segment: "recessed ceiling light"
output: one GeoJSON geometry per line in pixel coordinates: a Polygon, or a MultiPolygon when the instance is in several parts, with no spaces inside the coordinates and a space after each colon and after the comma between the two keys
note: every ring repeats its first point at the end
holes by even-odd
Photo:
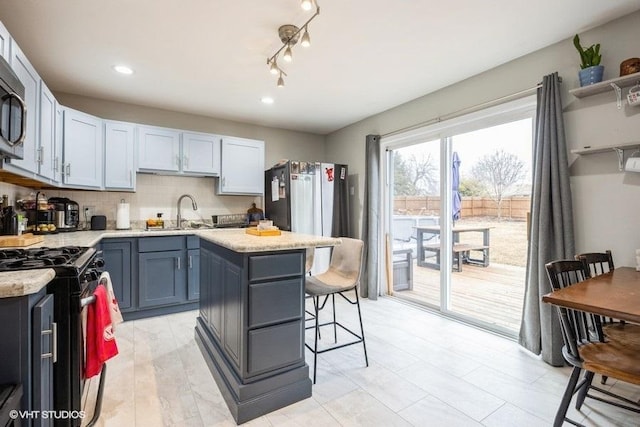
{"type": "Polygon", "coordinates": [[[268,97],[266,96],[261,98],[261,102],[265,104],[272,104],[274,103],[274,99],[272,97],[268,97]]]}
{"type": "Polygon", "coordinates": [[[133,73],[133,71],[130,67],[123,65],[116,65],[113,67],[115,71],[122,74],[129,75],[133,73]]]}

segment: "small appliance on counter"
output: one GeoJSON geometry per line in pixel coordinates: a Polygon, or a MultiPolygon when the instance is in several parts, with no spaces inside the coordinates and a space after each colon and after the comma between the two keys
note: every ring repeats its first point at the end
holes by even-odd
{"type": "Polygon", "coordinates": [[[62,232],[69,231],[77,231],[79,224],[79,204],[67,198],[61,197],[51,197],[48,201],[49,205],[53,205],[54,215],[54,223],[57,230],[62,232]]]}
{"type": "Polygon", "coordinates": [[[7,206],[2,208],[1,215],[1,230],[0,234],[5,235],[19,235],[19,227],[18,216],[13,206],[7,206]]]}
{"type": "Polygon", "coordinates": [[[93,230],[106,230],[106,216],[104,215],[94,215],[91,217],[90,224],[90,229],[93,230]]]}

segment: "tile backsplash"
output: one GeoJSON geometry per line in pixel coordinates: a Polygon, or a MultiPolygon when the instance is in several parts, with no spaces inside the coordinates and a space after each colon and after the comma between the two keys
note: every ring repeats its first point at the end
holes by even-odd
{"type": "MultiPolygon", "coordinates": [[[[247,196],[220,196],[216,194],[217,183],[214,178],[203,177],[164,176],[149,174],[137,174],[136,192],[90,191],[55,189],[46,189],[41,191],[48,197],[66,197],[78,203],[80,208],[80,222],[84,223],[84,207],[93,206],[91,214],[107,216],[107,228],[115,228],[116,212],[117,206],[123,198],[130,206],[130,219],[133,227],[142,226],[147,218],[155,218],[157,213],[161,212],[166,226],[174,226],[177,214],[177,200],[183,194],[191,194],[197,202],[198,210],[194,211],[188,199],[182,201],[182,217],[186,220],[211,222],[211,215],[245,213],[252,203],[262,206],[261,197],[247,196]]],[[[8,194],[11,205],[17,200],[26,197],[37,190],[0,182],[0,194],[8,194]]]]}

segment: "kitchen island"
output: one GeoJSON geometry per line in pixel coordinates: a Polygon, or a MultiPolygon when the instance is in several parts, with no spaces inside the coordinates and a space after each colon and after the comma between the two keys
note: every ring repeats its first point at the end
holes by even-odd
{"type": "Polygon", "coordinates": [[[200,311],[195,330],[195,338],[235,420],[239,424],[311,396],[311,384],[307,365],[304,358],[304,292],[305,256],[307,247],[332,246],[340,243],[340,239],[283,232],[281,236],[260,237],[246,234],[243,230],[229,230],[212,233],[200,232],[200,311]]]}

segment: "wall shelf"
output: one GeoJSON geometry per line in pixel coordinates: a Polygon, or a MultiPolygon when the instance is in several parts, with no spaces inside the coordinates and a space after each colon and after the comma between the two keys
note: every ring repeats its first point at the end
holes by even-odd
{"type": "Polygon", "coordinates": [[[581,148],[571,150],[571,154],[584,155],[602,153],[612,151],[616,153],[618,158],[619,168],[620,171],[624,170],[624,151],[633,149],[640,150],[640,142],[628,142],[630,143],[625,143],[594,147],[590,146],[585,146],[581,148]]]}
{"type": "Polygon", "coordinates": [[[609,91],[613,90],[616,94],[617,102],[617,108],[621,110],[622,106],[621,88],[629,87],[636,84],[640,84],[640,72],[639,72],[589,85],[569,90],[569,93],[578,98],[581,98],[609,91]]]}

